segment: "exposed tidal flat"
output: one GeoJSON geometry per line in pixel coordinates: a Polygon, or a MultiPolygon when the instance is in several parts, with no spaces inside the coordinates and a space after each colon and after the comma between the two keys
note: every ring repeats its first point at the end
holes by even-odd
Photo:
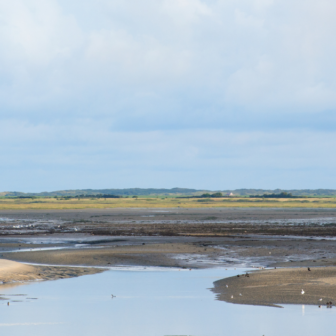
{"type": "Polygon", "coordinates": [[[122,208],[52,209],[0,210],[0,235],[25,235],[68,233],[113,236],[185,236],[205,237],[226,236],[241,234],[245,235],[258,234],[273,236],[277,235],[314,236],[336,236],[336,208],[266,208],[260,207],[256,208],[242,207],[203,207],[197,208],[122,208]]]}
{"type": "Polygon", "coordinates": [[[0,327],[13,327],[20,335],[20,328],[36,321],[30,326],[36,336],[51,329],[67,334],[74,326],[67,316],[78,312],[87,317],[80,329],[82,335],[90,335],[89,329],[100,320],[99,334],[109,334],[111,327],[122,335],[177,335],[222,335],[224,326],[231,336],[244,333],[280,335],[284,334],[311,335],[312,321],[321,321],[330,317],[336,310],[327,308],[330,301],[336,303],[336,249],[333,228],[336,221],[336,209],[276,209],[256,208],[144,209],[125,209],[37,210],[1,210],[0,215],[0,260],[4,266],[0,271],[0,277],[5,284],[0,286],[4,293],[1,308],[5,321],[0,327]],[[15,323],[4,309],[17,309],[22,312],[35,306],[37,316],[44,316],[40,321],[20,317],[15,323]],[[14,296],[4,296],[10,294],[26,294],[30,297],[38,297],[37,301],[19,300],[14,296]],[[236,322],[242,318],[248,320],[250,329],[236,322]],[[42,309],[57,310],[54,315],[46,316],[42,309]],[[133,311],[135,304],[142,313],[133,311]],[[282,323],[291,320],[291,327],[282,323]],[[273,308],[281,305],[285,310],[273,308]]]}

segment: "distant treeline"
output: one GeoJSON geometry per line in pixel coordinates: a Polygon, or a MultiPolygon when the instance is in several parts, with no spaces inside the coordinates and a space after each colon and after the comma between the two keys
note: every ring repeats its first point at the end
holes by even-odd
{"type": "Polygon", "coordinates": [[[215,198],[224,197],[223,193],[219,192],[217,192],[212,194],[208,193],[205,193],[198,196],[186,196],[176,197],[179,198],[215,198]]]}
{"type": "Polygon", "coordinates": [[[74,198],[122,198],[124,197],[119,195],[103,194],[96,194],[92,195],[86,194],[80,194],[82,195],[71,196],[67,196],[65,197],[74,198]]]}
{"type": "Polygon", "coordinates": [[[336,190],[334,189],[294,189],[290,190],[282,189],[269,190],[261,189],[235,189],[237,190],[233,190],[221,191],[224,193],[228,193],[232,192],[235,196],[256,196],[256,195],[260,196],[274,194],[280,194],[283,192],[289,193],[293,196],[308,196],[313,197],[318,196],[316,197],[329,196],[336,196],[336,190]]]}
{"type": "Polygon", "coordinates": [[[271,194],[255,195],[251,195],[248,197],[253,198],[298,198],[303,196],[294,196],[290,193],[284,192],[279,193],[281,194],[271,194]]]}
{"type": "Polygon", "coordinates": [[[12,197],[22,199],[31,199],[42,198],[46,197],[53,198],[70,199],[77,198],[123,198],[123,196],[107,194],[96,194],[92,195],[88,194],[79,194],[81,195],[69,196],[9,196],[12,197]]]}

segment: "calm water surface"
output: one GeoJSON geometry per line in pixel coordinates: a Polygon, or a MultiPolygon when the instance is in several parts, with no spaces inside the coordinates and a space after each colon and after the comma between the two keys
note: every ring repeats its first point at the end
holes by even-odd
{"type": "Polygon", "coordinates": [[[2,290],[2,294],[28,294],[21,297],[7,296],[13,300],[22,300],[22,302],[12,302],[7,307],[7,301],[0,301],[0,335],[49,336],[58,335],[88,335],[149,336],[182,335],[204,336],[235,335],[310,336],[324,334],[335,335],[336,315],[336,308],[329,309],[312,306],[287,306],[283,309],[266,307],[237,305],[216,301],[214,295],[209,289],[215,280],[244,272],[241,270],[210,269],[195,271],[120,271],[112,270],[99,274],[70,279],[37,283],[2,290]],[[111,294],[118,296],[112,299],[111,294]],[[33,300],[27,298],[38,298],[33,300]]]}

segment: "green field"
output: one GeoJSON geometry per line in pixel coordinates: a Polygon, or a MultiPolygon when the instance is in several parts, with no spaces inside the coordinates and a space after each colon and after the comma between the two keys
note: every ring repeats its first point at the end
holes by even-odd
{"type": "Polygon", "coordinates": [[[34,209],[74,209],[97,208],[189,208],[229,207],[253,207],[276,208],[336,208],[336,198],[314,198],[276,199],[244,198],[213,198],[209,199],[195,198],[159,198],[161,197],[152,198],[146,197],[140,198],[118,198],[114,199],[94,198],[85,198],[81,199],[73,198],[69,199],[43,198],[28,199],[12,198],[0,198],[0,210],[4,210],[11,209],[15,210],[34,209]]]}

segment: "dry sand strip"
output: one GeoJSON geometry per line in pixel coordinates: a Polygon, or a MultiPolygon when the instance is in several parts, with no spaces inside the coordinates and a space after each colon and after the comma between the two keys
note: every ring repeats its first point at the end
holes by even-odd
{"type": "Polygon", "coordinates": [[[324,305],[331,301],[333,305],[336,304],[336,267],[311,267],[311,272],[306,268],[274,269],[270,270],[254,271],[250,273],[248,277],[244,275],[224,279],[214,282],[214,287],[212,291],[217,294],[217,299],[223,301],[239,304],[261,305],[281,307],[281,304],[324,305]],[[304,294],[300,293],[304,289],[304,294]]]}
{"type": "Polygon", "coordinates": [[[69,267],[47,266],[36,266],[28,265],[10,260],[0,259],[0,281],[4,284],[26,282],[30,281],[43,280],[52,280],[75,277],[83,275],[99,273],[103,271],[103,269],[90,268],[78,267],[69,267]]]}

